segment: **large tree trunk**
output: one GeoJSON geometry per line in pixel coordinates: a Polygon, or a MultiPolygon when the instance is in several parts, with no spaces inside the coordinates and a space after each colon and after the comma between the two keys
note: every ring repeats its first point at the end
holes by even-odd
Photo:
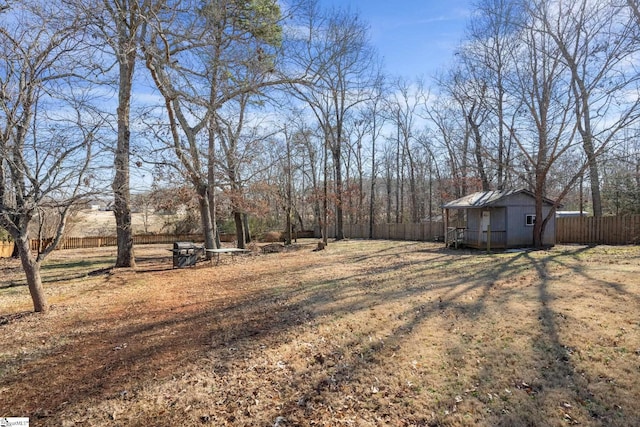
{"type": "Polygon", "coordinates": [[[591,136],[589,131],[587,131],[582,134],[583,140],[583,146],[587,159],[589,167],[590,183],[592,199],[593,214],[595,217],[599,217],[603,216],[600,186],[599,168],[591,136]]]}
{"type": "Polygon", "coordinates": [[[40,271],[40,263],[33,255],[30,249],[29,239],[25,237],[24,238],[16,239],[15,245],[18,249],[18,251],[26,278],[29,291],[31,296],[35,312],[47,312],[49,308],[44,291],[40,271]]]}
{"type": "Polygon", "coordinates": [[[116,267],[135,267],[135,260],[133,248],[133,236],[130,203],[130,175],[129,171],[130,157],[130,113],[131,93],[135,56],[133,58],[127,57],[120,60],[119,89],[119,104],[117,110],[117,123],[118,127],[117,144],[114,161],[115,173],[112,187],[114,194],[114,212],[116,220],[117,248],[116,267]]]}
{"type": "Polygon", "coordinates": [[[207,174],[207,182],[208,186],[207,193],[208,200],[209,218],[205,228],[205,223],[203,220],[203,230],[205,233],[205,239],[208,248],[220,249],[220,243],[217,229],[216,206],[216,199],[215,190],[216,186],[215,171],[215,134],[214,130],[216,127],[215,115],[211,114],[210,122],[208,132],[208,151],[207,174]],[[208,246],[210,244],[209,234],[213,236],[213,242],[212,246],[208,246]]]}
{"type": "Polygon", "coordinates": [[[543,234],[544,232],[542,216],[542,208],[536,197],[536,205],[535,209],[536,213],[536,219],[533,228],[533,244],[534,248],[541,248],[543,245],[543,234]]]}
{"type": "Polygon", "coordinates": [[[135,267],[135,259],[133,249],[133,242],[132,223],[128,192],[128,184],[125,191],[120,183],[126,180],[128,183],[128,172],[126,177],[118,179],[114,179],[114,212],[116,220],[117,250],[116,267],[135,267]]]}
{"type": "Polygon", "coordinates": [[[246,245],[245,240],[244,225],[242,217],[242,213],[237,211],[233,212],[235,227],[236,225],[236,230],[237,248],[241,249],[245,249],[246,245]]]}
{"type": "Polygon", "coordinates": [[[313,208],[314,216],[313,227],[314,237],[322,237],[322,210],[320,204],[320,197],[318,196],[320,192],[319,188],[314,187],[314,191],[315,195],[313,203],[313,208]]]}
{"type": "Polygon", "coordinates": [[[535,190],[535,222],[533,228],[533,246],[538,249],[543,247],[543,241],[544,229],[546,224],[543,220],[543,209],[545,189],[545,175],[541,173],[537,173],[536,177],[535,190]]]}
{"type": "MultiPolygon", "coordinates": [[[[206,186],[199,186],[198,191],[198,195],[202,229],[205,242],[205,248],[210,249],[217,249],[215,228],[211,216],[211,209],[209,201],[209,192],[206,186]]],[[[210,254],[206,254],[208,260],[210,258],[210,254]]]]}
{"type": "Polygon", "coordinates": [[[244,232],[245,244],[249,244],[252,240],[251,235],[249,224],[249,217],[247,213],[243,213],[242,216],[244,232]]]}
{"type": "Polygon", "coordinates": [[[285,245],[291,245],[292,243],[292,233],[291,208],[289,205],[285,210],[286,217],[285,220],[285,245]]]}

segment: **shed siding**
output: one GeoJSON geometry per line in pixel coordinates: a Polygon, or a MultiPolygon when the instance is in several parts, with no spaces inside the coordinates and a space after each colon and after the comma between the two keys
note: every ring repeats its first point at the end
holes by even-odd
{"type": "MultiPolygon", "coordinates": [[[[526,226],[526,215],[535,215],[535,200],[528,198],[530,202],[516,205],[510,205],[509,208],[507,232],[508,239],[507,246],[511,247],[528,246],[533,245],[533,226],[526,226]]],[[[555,245],[555,218],[552,217],[547,223],[543,237],[543,245],[555,245]]],[[[550,213],[551,206],[545,205],[543,208],[543,219],[550,213]]]]}
{"type": "Polygon", "coordinates": [[[466,224],[467,229],[472,230],[478,230],[480,226],[481,210],[479,209],[471,209],[467,211],[467,226],[466,224]]]}
{"type": "Polygon", "coordinates": [[[482,214],[483,211],[490,211],[490,219],[491,229],[495,231],[506,231],[506,209],[501,207],[496,208],[494,207],[488,207],[486,208],[472,209],[468,210],[468,219],[467,228],[471,230],[480,230],[482,214]]]}
{"type": "Polygon", "coordinates": [[[507,223],[506,215],[507,209],[498,207],[499,208],[491,208],[491,229],[495,231],[506,231],[507,223]]]}
{"type": "Polygon", "coordinates": [[[507,244],[509,247],[528,246],[533,244],[533,226],[526,226],[526,215],[531,214],[535,214],[535,206],[519,205],[517,206],[509,206],[509,221],[507,231],[508,240],[507,244]]]}

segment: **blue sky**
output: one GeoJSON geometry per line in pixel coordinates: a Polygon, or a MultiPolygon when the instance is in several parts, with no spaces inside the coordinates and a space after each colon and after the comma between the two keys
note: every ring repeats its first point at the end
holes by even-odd
{"type": "Polygon", "coordinates": [[[345,8],[359,12],[360,16],[370,24],[371,40],[383,57],[386,69],[390,74],[411,79],[418,76],[423,76],[428,79],[451,61],[454,50],[463,36],[466,23],[472,9],[472,0],[320,0],[323,5],[345,8]]]}

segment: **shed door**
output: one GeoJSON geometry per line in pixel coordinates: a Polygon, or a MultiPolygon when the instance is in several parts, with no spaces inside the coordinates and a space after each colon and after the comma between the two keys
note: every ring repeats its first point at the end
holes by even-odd
{"type": "Polygon", "coordinates": [[[488,242],[487,241],[487,230],[489,229],[490,223],[490,211],[482,211],[482,213],[480,225],[480,241],[484,243],[488,242]]]}

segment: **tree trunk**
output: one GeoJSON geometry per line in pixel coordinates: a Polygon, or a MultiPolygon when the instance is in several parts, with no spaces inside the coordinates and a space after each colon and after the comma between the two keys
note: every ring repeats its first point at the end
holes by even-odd
{"type": "MultiPolygon", "coordinates": [[[[211,209],[209,201],[209,192],[207,186],[201,185],[198,189],[198,194],[201,222],[205,243],[205,248],[210,249],[218,248],[216,241],[216,235],[214,225],[211,216],[211,209]]],[[[207,259],[210,259],[210,254],[206,254],[207,259]]]]}
{"type": "Polygon", "coordinates": [[[543,233],[544,233],[542,217],[542,210],[541,208],[536,197],[536,208],[535,206],[536,215],[535,222],[533,228],[533,244],[534,248],[541,248],[543,245],[543,233]]]}
{"type": "Polygon", "coordinates": [[[121,177],[114,179],[114,212],[116,220],[117,254],[115,267],[135,267],[135,260],[133,248],[133,242],[132,221],[128,193],[128,184],[125,185],[119,184],[129,180],[128,173],[115,173],[121,177]]]}
{"type": "Polygon", "coordinates": [[[545,174],[538,173],[536,176],[535,201],[535,222],[533,228],[533,244],[534,248],[542,248],[545,222],[543,220],[543,208],[545,189],[545,174]]]}
{"type": "Polygon", "coordinates": [[[371,170],[370,197],[369,210],[369,239],[373,239],[374,235],[375,214],[374,210],[375,202],[375,191],[376,169],[376,161],[375,157],[376,151],[376,139],[375,135],[376,123],[375,115],[374,114],[373,123],[373,130],[374,134],[372,138],[372,147],[371,170]]]}
{"type": "MultiPolygon", "coordinates": [[[[404,176],[401,176],[401,172],[403,172],[400,161],[401,154],[400,153],[400,135],[399,124],[398,127],[397,133],[396,156],[396,180],[395,191],[396,189],[395,198],[396,203],[395,208],[395,222],[400,224],[401,220],[400,218],[401,214],[400,210],[401,200],[401,182],[404,176]]],[[[399,122],[399,116],[398,118],[398,124],[399,122]]]]}
{"type": "Polygon", "coordinates": [[[129,55],[119,59],[119,104],[117,108],[117,144],[114,161],[115,173],[112,187],[114,194],[114,212],[116,220],[117,248],[116,267],[135,267],[135,260],[133,246],[133,236],[130,203],[130,174],[129,170],[130,158],[130,116],[131,93],[135,59],[135,53],[132,59],[129,55]]]}
{"type": "Polygon", "coordinates": [[[342,204],[343,195],[342,187],[343,189],[341,163],[341,151],[338,145],[337,149],[332,150],[335,167],[336,180],[335,185],[336,193],[335,197],[336,201],[336,231],[335,240],[344,240],[343,219],[343,208],[342,204]]]}
{"type": "Polygon", "coordinates": [[[593,213],[594,217],[600,217],[603,215],[601,194],[600,187],[599,167],[598,166],[597,157],[594,151],[592,139],[589,132],[585,132],[582,136],[583,138],[583,146],[587,159],[589,167],[590,184],[591,190],[593,213]]]}
{"type": "Polygon", "coordinates": [[[44,313],[49,310],[49,306],[47,302],[42,284],[40,269],[40,262],[35,259],[30,248],[29,239],[25,237],[25,238],[16,239],[15,245],[18,249],[22,265],[26,278],[28,287],[34,307],[34,311],[44,313]]]}
{"type": "Polygon", "coordinates": [[[297,221],[299,225],[299,229],[300,231],[304,231],[305,229],[303,219],[297,209],[295,209],[294,212],[297,219],[297,221]]]}
{"type": "Polygon", "coordinates": [[[409,190],[411,202],[411,220],[414,224],[420,222],[419,207],[419,196],[417,186],[416,172],[415,170],[416,166],[412,155],[407,143],[406,152],[406,156],[408,160],[409,184],[409,190]]]}
{"type": "Polygon", "coordinates": [[[324,146],[323,169],[324,180],[323,185],[323,205],[322,222],[321,226],[323,243],[326,245],[328,241],[328,175],[328,141],[325,140],[324,146]]]}
{"type": "Polygon", "coordinates": [[[245,244],[249,244],[252,240],[251,235],[249,224],[249,217],[247,213],[243,213],[242,215],[243,225],[244,232],[245,244]]]}
{"type": "Polygon", "coordinates": [[[236,230],[237,248],[241,249],[245,249],[246,244],[245,243],[245,239],[244,226],[242,218],[242,213],[234,210],[233,214],[236,230]]]}
{"type": "Polygon", "coordinates": [[[498,154],[497,177],[497,190],[501,191],[505,189],[505,171],[508,170],[508,165],[509,161],[507,153],[504,131],[504,91],[502,83],[502,76],[501,71],[498,74],[497,87],[498,91],[497,104],[498,140],[498,154]]]}
{"type": "Polygon", "coordinates": [[[386,199],[386,222],[387,224],[391,223],[392,209],[392,178],[391,167],[388,159],[387,161],[385,177],[386,199]]]}
{"type": "Polygon", "coordinates": [[[286,137],[286,156],[287,160],[286,171],[287,172],[286,179],[286,220],[285,245],[291,245],[292,241],[292,226],[291,222],[292,208],[292,176],[291,153],[291,142],[288,134],[286,137]]]}
{"type": "Polygon", "coordinates": [[[473,117],[471,113],[467,116],[467,120],[473,134],[474,142],[474,151],[476,162],[477,169],[480,176],[482,187],[482,191],[487,191],[491,190],[489,181],[485,170],[483,158],[482,145],[482,138],[480,130],[480,126],[476,122],[473,117]]]}
{"type": "Polygon", "coordinates": [[[203,226],[207,226],[203,228],[205,235],[205,242],[212,242],[210,247],[216,249],[220,247],[220,244],[218,236],[215,209],[215,197],[213,189],[210,186],[210,190],[207,191],[208,200],[207,205],[209,212],[207,220],[203,222],[203,226]]]}
{"type": "Polygon", "coordinates": [[[207,182],[208,186],[207,191],[209,215],[209,223],[203,229],[205,232],[205,242],[213,241],[212,242],[210,247],[208,242],[206,247],[216,249],[220,247],[220,244],[217,231],[215,186],[216,184],[215,173],[215,136],[216,122],[213,114],[212,113],[208,131],[208,148],[207,171],[207,182]],[[210,232],[213,237],[212,239],[207,237],[209,231],[206,230],[211,230],[210,232]]]}
{"type": "MultiPolygon", "coordinates": [[[[316,196],[313,204],[314,218],[313,225],[314,237],[318,237],[322,236],[322,225],[321,221],[322,215],[322,211],[320,205],[320,198],[316,196]]],[[[320,189],[315,189],[314,193],[318,194],[320,189]]]]}
{"type": "Polygon", "coordinates": [[[356,220],[359,224],[362,222],[365,216],[364,207],[364,169],[362,157],[362,147],[361,138],[359,138],[358,143],[358,200],[357,213],[356,220]]]}
{"type": "MultiPolygon", "coordinates": [[[[313,204],[312,202],[314,216],[313,225],[314,236],[318,237],[322,235],[322,229],[321,224],[322,212],[320,204],[320,196],[321,192],[318,183],[318,172],[316,166],[316,153],[309,142],[307,142],[307,150],[309,158],[309,163],[311,171],[313,194],[313,204]]],[[[303,229],[301,223],[301,229],[303,229]]]]}
{"type": "Polygon", "coordinates": [[[285,227],[286,227],[285,234],[285,245],[291,245],[292,243],[292,227],[291,214],[291,210],[290,206],[288,206],[285,211],[286,212],[285,227]]]}

